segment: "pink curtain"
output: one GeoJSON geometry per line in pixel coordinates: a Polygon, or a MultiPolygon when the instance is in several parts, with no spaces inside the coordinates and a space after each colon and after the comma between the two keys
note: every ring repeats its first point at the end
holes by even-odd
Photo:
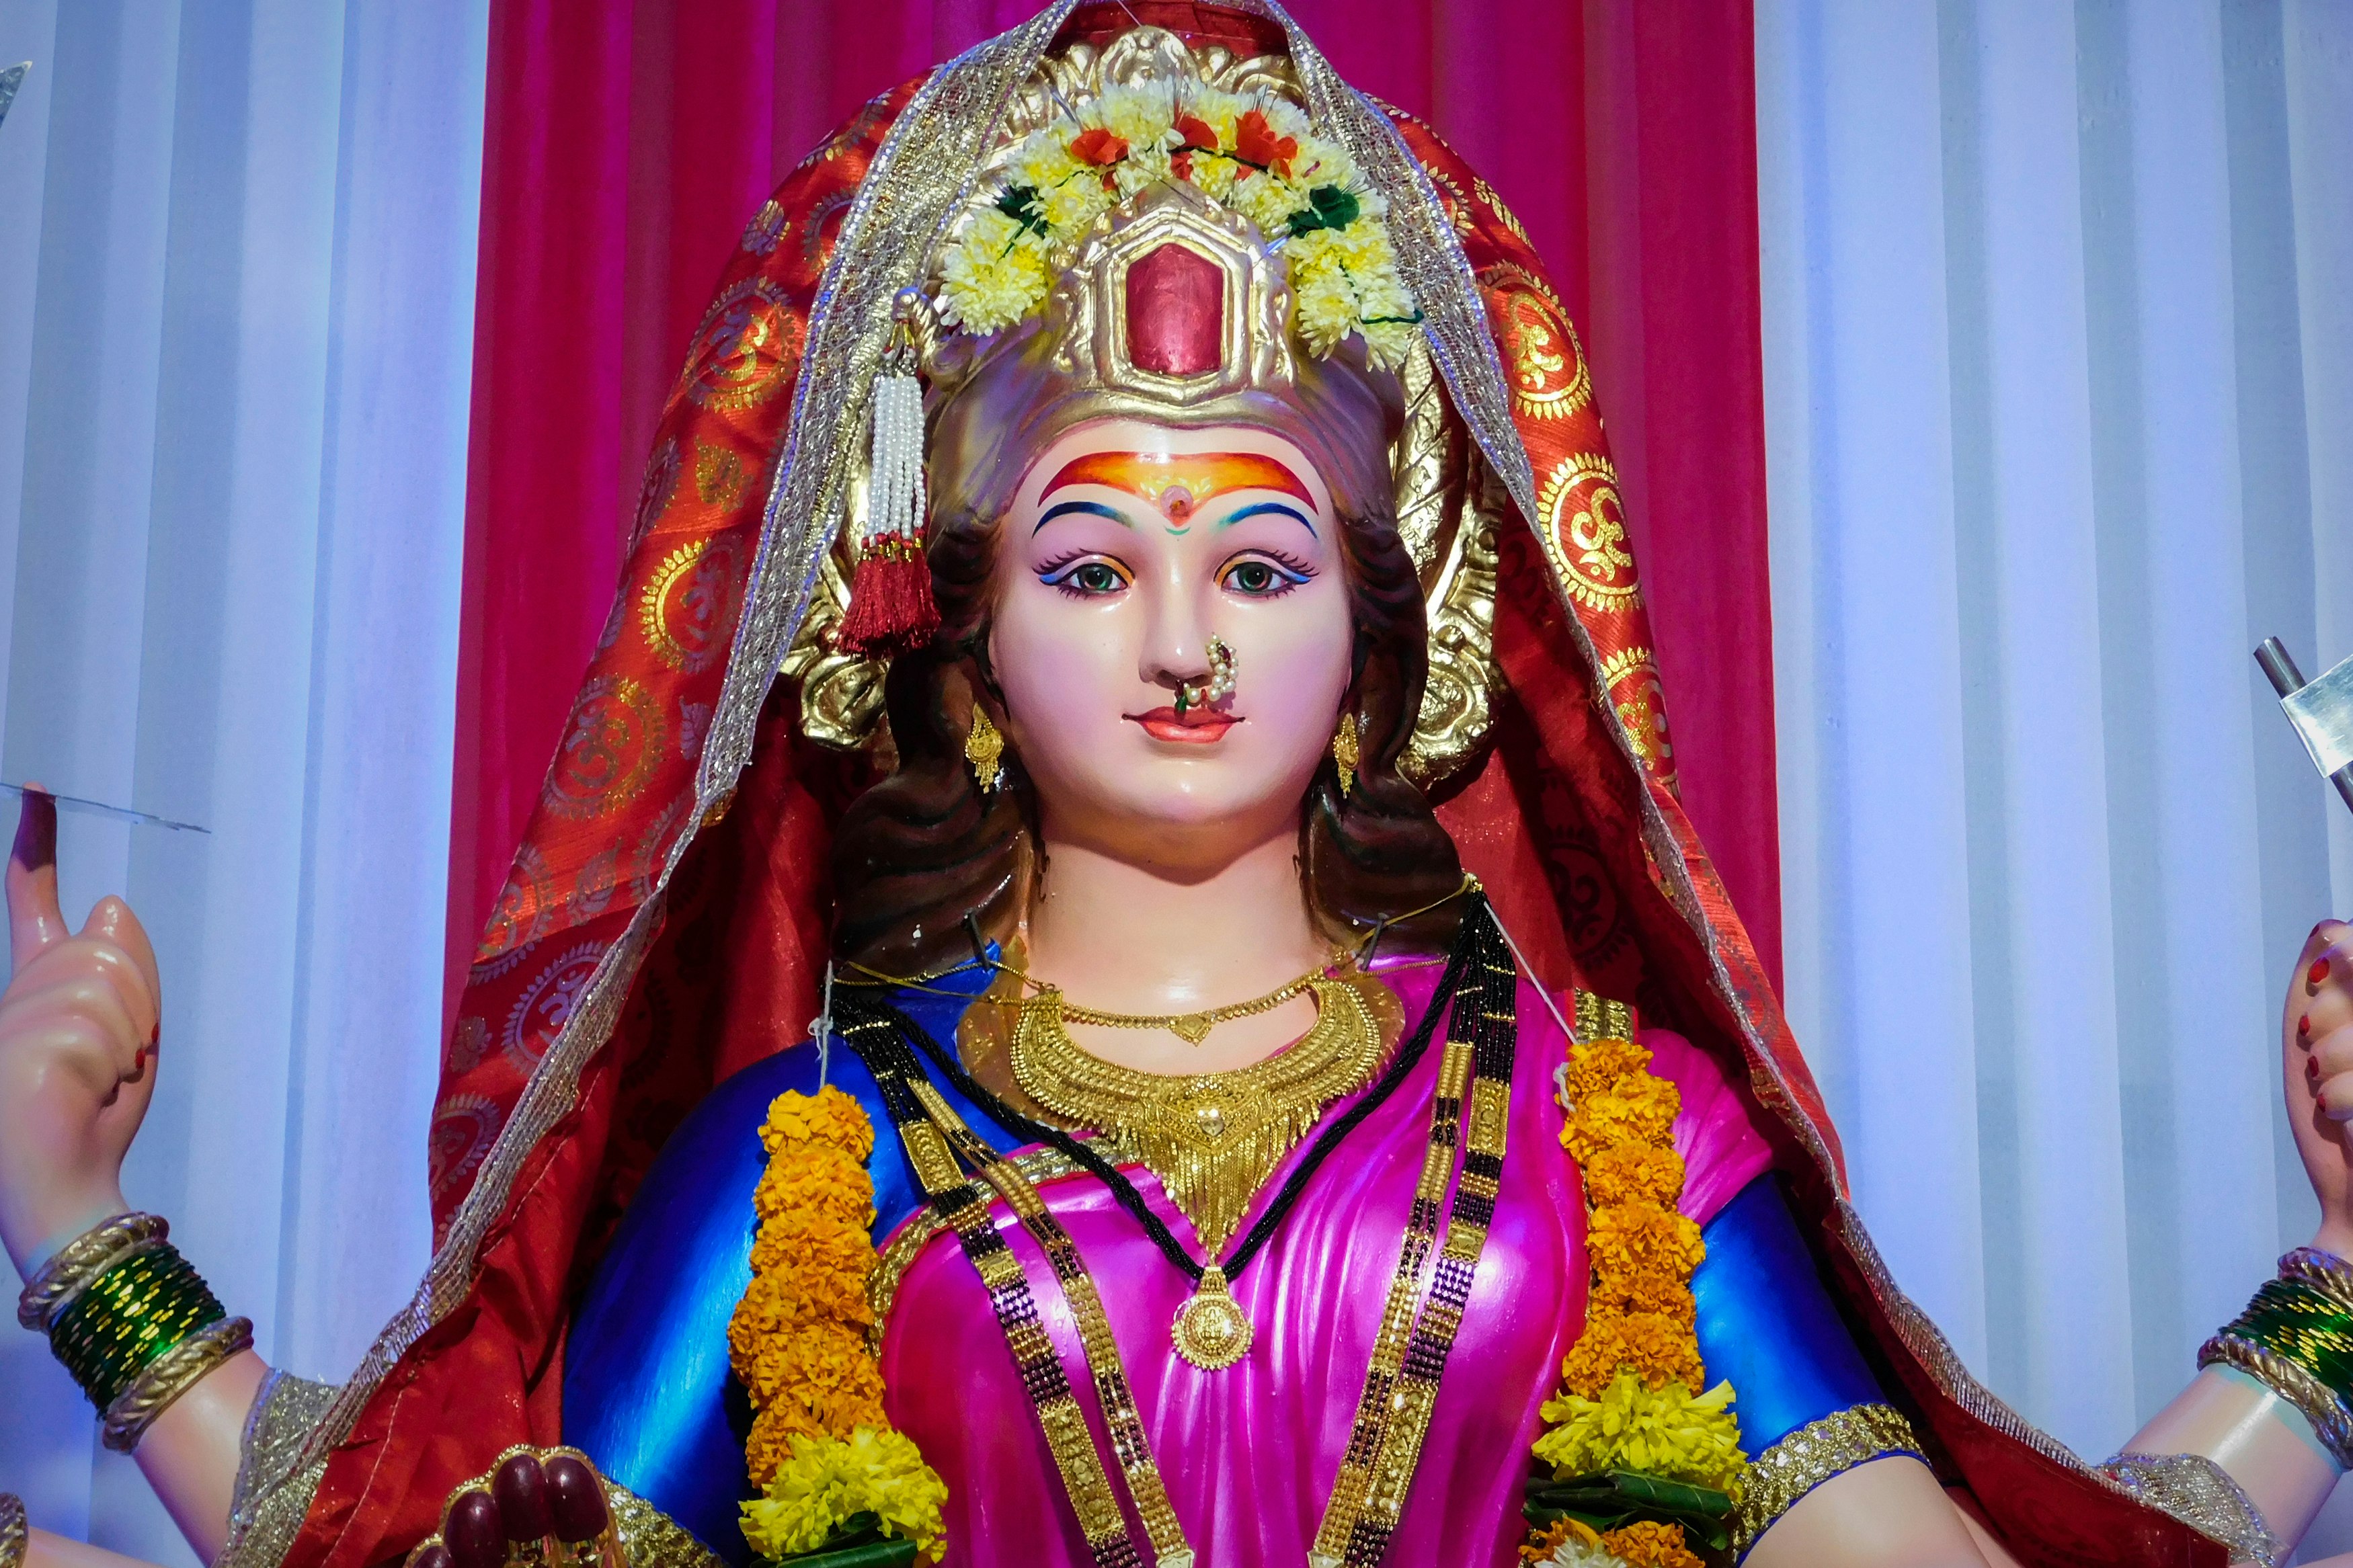
{"type": "MultiPolygon", "coordinates": [[[[870,96],[1028,16],[1028,0],[495,0],[492,21],[450,889],[450,999],[504,877],[609,603],[649,431],[713,280],[749,216],[800,155],[870,96]]],[[[1779,909],[1759,344],[1752,20],[1748,0],[1298,0],[1293,12],[1351,82],[1427,120],[1467,155],[1524,221],[1586,337],[1629,507],[1671,710],[1683,800],[1778,983],[1779,909]]]]}

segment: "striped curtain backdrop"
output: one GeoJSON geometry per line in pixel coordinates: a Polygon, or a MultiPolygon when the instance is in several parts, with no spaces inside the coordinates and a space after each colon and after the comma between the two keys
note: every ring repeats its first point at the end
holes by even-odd
{"type": "Polygon", "coordinates": [[[2092,1458],[2110,1452],[2188,1378],[2195,1350],[2317,1217],[2280,1104],[2277,1006],[2308,926],[2353,907],[2353,821],[2312,771],[2248,653],[2277,634],[2314,673],[2353,649],[2353,8],[2336,0],[1757,0],[1757,20],[1767,404],[1788,1004],[1845,1140],[1859,1201],[1891,1266],[1977,1370],[2029,1416],[2092,1458]]]}
{"type": "MultiPolygon", "coordinates": [[[[0,0],[0,58],[36,62],[0,135],[0,774],[203,826],[203,835],[64,815],[61,889],[71,919],[106,890],[125,891],[153,932],[165,979],[161,1079],[124,1177],[132,1200],[158,1211],[272,1361],[331,1377],[350,1367],[422,1271],[430,1237],[422,1163],[437,1060],[487,5],[370,0],[0,0]]],[[[36,1524],[164,1564],[196,1561],[130,1460],[100,1450],[88,1404],[11,1311],[0,1315],[0,1487],[24,1494],[36,1524]]]]}

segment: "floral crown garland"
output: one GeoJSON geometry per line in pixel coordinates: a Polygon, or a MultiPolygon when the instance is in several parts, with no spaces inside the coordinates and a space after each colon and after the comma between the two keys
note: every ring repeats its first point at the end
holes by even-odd
{"type": "Polygon", "coordinates": [[[1109,88],[1016,143],[944,251],[939,269],[941,319],[975,335],[992,333],[1039,313],[1078,246],[1104,214],[1155,185],[1188,187],[1250,219],[1285,261],[1298,331],[1313,353],[1327,358],[1352,334],[1362,337],[1369,362],[1380,369],[1402,364],[1421,318],[1398,272],[1385,218],[1387,201],[1367,184],[1344,146],[1315,134],[1300,108],[1273,96],[1245,96],[1187,81],[1109,88]]]}
{"type": "MultiPolygon", "coordinates": [[[[1361,339],[1370,366],[1393,371],[1407,360],[1422,318],[1401,278],[1385,218],[1387,200],[1368,184],[1344,146],[1315,134],[1300,108],[1274,95],[1240,95],[1181,79],[1106,88],[1012,145],[960,220],[935,264],[937,323],[984,337],[1039,314],[1084,240],[1109,212],[1156,186],[1196,192],[1248,219],[1283,261],[1295,328],[1312,354],[1329,358],[1352,335],[1361,339]]],[[[923,645],[940,624],[923,551],[926,515],[916,334],[903,313],[875,384],[869,512],[853,541],[854,574],[849,604],[836,635],[841,647],[884,658],[923,645]]]]}

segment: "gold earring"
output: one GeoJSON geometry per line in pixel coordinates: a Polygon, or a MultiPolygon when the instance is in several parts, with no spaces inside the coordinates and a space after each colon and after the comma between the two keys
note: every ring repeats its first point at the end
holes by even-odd
{"type": "Polygon", "coordinates": [[[1351,712],[1343,716],[1331,742],[1331,753],[1337,768],[1343,798],[1353,791],[1357,765],[1360,758],[1358,731],[1355,714],[1351,712]]]}
{"type": "Polygon", "coordinates": [[[1003,774],[1001,762],[1006,742],[979,702],[976,701],[972,710],[972,721],[964,745],[964,754],[972,768],[976,782],[984,794],[994,793],[1001,784],[1003,774]]]}

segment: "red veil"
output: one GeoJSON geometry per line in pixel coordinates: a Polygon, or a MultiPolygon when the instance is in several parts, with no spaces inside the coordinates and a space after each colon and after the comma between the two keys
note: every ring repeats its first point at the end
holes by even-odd
{"type": "Polygon", "coordinates": [[[1542,983],[1634,1000],[1642,1016],[1739,1063],[1779,1136],[1801,1221],[1882,1383],[1912,1416],[1944,1481],[1966,1491],[2028,1562],[2221,1564],[2220,1544],[2125,1495],[1983,1390],[1888,1277],[1851,1206],[1834,1131],[1747,939],[1677,802],[1661,690],[1617,491],[1578,338],[1516,219],[1428,126],[1350,91],[1272,5],[1063,4],[1032,22],[870,102],[797,167],[747,226],[661,416],[623,583],[514,867],[483,938],[448,1047],[429,1156],[438,1247],[425,1282],[280,1474],[229,1556],[310,1568],[359,1568],[397,1556],[435,1526],[443,1499],[513,1442],[555,1443],[568,1310],[662,1141],[715,1081],[804,1037],[828,951],[828,834],[870,764],[803,738],[796,682],[772,678],[798,623],[839,508],[839,458],[886,328],[872,306],[912,279],[945,198],[919,194],[971,179],[999,108],[1046,47],[1151,24],[1243,57],[1287,52],[1324,133],[1338,131],[1392,203],[1390,226],[1456,412],[1514,500],[1501,529],[1493,645],[1507,687],[1484,754],[1439,790],[1440,815],[1542,983]]]}

